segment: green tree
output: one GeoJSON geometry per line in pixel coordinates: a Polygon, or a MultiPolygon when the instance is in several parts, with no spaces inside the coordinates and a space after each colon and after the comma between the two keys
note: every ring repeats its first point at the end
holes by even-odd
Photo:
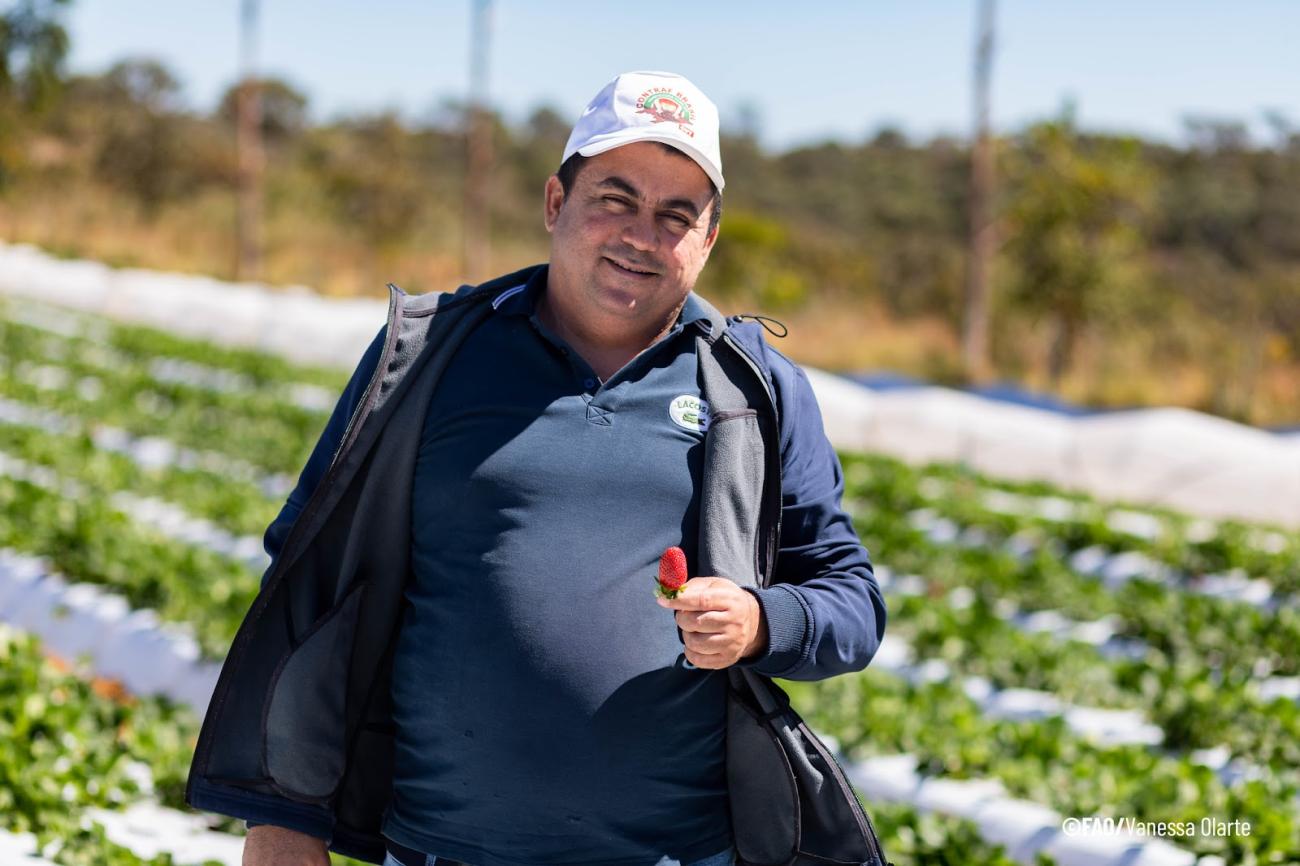
{"type": "Polygon", "coordinates": [[[364,117],[352,118],[315,131],[306,141],[305,163],[326,197],[333,217],[359,235],[381,256],[389,255],[409,239],[424,210],[431,206],[429,184],[414,167],[418,156],[416,142],[397,115],[390,112],[364,117]]]}
{"type": "Polygon", "coordinates": [[[19,0],[6,12],[0,14],[0,98],[6,102],[15,101],[28,111],[38,111],[50,104],[57,95],[62,81],[63,64],[69,47],[68,35],[60,20],[61,10],[69,4],[69,0],[19,0]]]}
{"type": "Polygon", "coordinates": [[[723,220],[724,227],[710,258],[707,285],[721,298],[758,302],[765,310],[779,312],[799,305],[806,297],[808,290],[806,279],[791,262],[791,240],[787,228],[780,223],[746,211],[733,212],[727,211],[723,220]]]}
{"type": "Polygon", "coordinates": [[[0,15],[0,187],[7,185],[19,170],[23,160],[23,147],[32,118],[39,115],[55,102],[61,88],[64,62],[70,41],[60,19],[62,9],[70,0],[20,0],[0,15]]]}
{"type": "Polygon", "coordinates": [[[1150,202],[1152,183],[1137,140],[1116,138],[1081,139],[1068,112],[1060,119],[1032,126],[1011,148],[1006,173],[1011,196],[1005,212],[1007,237],[1003,250],[1013,268],[1009,300],[1021,309],[1048,322],[1051,332],[1049,375],[1054,386],[1058,386],[1086,326],[1139,279],[1140,257],[1144,247],[1143,219],[1150,202]]]}
{"type": "Polygon", "coordinates": [[[243,87],[254,86],[260,89],[261,107],[261,128],[263,139],[270,147],[280,146],[298,139],[308,126],[307,108],[308,98],[289,83],[279,78],[263,78],[244,84],[235,84],[228,87],[218,104],[217,117],[233,131],[236,123],[238,96],[243,87]]]}
{"type": "Polygon", "coordinates": [[[133,197],[150,214],[155,214],[164,202],[193,191],[200,181],[194,171],[197,138],[193,123],[178,110],[180,85],[170,71],[159,62],[151,59],[129,59],[115,63],[102,77],[97,86],[102,112],[102,125],[93,169],[97,177],[133,197]]]}

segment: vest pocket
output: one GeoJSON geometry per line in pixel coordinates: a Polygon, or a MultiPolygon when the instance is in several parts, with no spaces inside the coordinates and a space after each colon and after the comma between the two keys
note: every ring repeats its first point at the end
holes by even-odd
{"type": "Polygon", "coordinates": [[[308,802],[325,800],[335,792],[345,767],[345,719],[347,676],[364,582],[355,584],[341,601],[314,622],[295,648],[281,661],[273,675],[263,718],[263,770],[286,796],[308,802]]]}

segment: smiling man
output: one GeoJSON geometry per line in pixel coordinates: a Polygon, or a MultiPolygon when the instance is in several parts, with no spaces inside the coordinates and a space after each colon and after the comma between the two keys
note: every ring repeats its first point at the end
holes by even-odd
{"type": "Polygon", "coordinates": [[[389,866],[587,864],[591,866],[724,866],[735,862],[727,766],[727,667],[796,679],[819,679],[865,667],[884,636],[885,608],[867,556],[840,505],[843,478],[803,372],[766,345],[756,324],[723,317],[692,290],[719,235],[723,185],[716,108],[689,80],[664,72],[619,75],[595,96],[577,124],[543,196],[550,262],[391,316],[363,358],[286,506],[265,536],[273,561],[217,688],[191,772],[190,803],[250,819],[244,864],[328,866],[327,847],[369,858],[380,835],[389,866]],[[673,545],[684,550],[693,576],[675,600],[654,600],[658,557],[673,545]],[[726,389],[753,395],[753,408],[710,414],[706,368],[729,370],[726,389]],[[735,471],[721,472],[717,454],[730,455],[735,471]],[[423,350],[412,323],[428,329],[423,350]]]}

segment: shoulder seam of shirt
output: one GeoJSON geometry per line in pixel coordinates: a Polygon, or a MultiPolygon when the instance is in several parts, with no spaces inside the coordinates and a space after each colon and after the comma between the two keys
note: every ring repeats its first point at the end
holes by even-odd
{"type": "Polygon", "coordinates": [[[502,303],[509,298],[522,291],[527,287],[527,283],[523,283],[503,291],[492,302],[492,306],[494,310],[499,308],[502,303]]]}

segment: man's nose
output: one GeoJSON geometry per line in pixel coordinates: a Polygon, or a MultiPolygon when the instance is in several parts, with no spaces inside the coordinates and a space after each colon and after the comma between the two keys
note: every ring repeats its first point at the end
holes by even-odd
{"type": "Polygon", "coordinates": [[[629,245],[640,251],[653,251],[659,246],[659,237],[658,228],[653,213],[639,212],[630,216],[624,226],[622,234],[622,240],[629,245]]]}

